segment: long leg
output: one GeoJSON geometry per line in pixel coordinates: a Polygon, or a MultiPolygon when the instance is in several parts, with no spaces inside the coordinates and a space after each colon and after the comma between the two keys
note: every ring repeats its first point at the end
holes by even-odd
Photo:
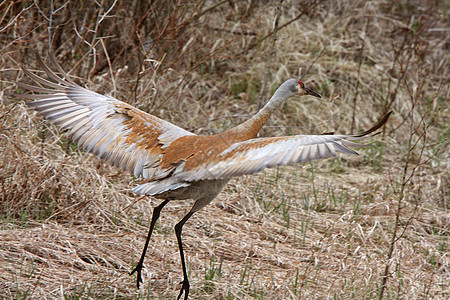
{"type": "Polygon", "coordinates": [[[142,275],[141,275],[144,259],[148,246],[151,237],[155,224],[158,219],[160,215],[160,212],[165,205],[170,201],[166,200],[163,202],[154,209],[151,221],[150,229],[149,230],[145,245],[139,262],[136,266],[131,272],[130,275],[134,274],[137,270],[137,288],[138,290],[141,282],[142,284],[142,275]]]}
{"type": "Polygon", "coordinates": [[[189,289],[190,285],[189,284],[184,254],[181,236],[182,231],[182,227],[187,220],[193,215],[194,211],[190,211],[179,223],[175,225],[175,230],[178,242],[182,265],[183,271],[183,275],[184,277],[182,283],[181,281],[182,286],[179,294],[177,299],[179,300],[182,295],[184,290],[185,295],[184,299],[186,300],[188,299],[189,289]]]}

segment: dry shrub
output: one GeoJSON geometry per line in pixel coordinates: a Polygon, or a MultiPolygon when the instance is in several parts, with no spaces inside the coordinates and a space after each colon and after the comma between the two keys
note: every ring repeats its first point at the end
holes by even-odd
{"type": "Polygon", "coordinates": [[[214,134],[248,119],[286,78],[299,77],[325,98],[293,100],[276,112],[262,132],[262,136],[330,132],[356,132],[367,127],[388,110],[396,111],[382,134],[374,138],[383,142],[361,150],[361,157],[346,157],[268,171],[234,180],[211,205],[192,217],[183,232],[194,299],[263,299],[383,298],[424,298],[445,299],[449,297],[448,222],[448,139],[449,110],[448,67],[448,25],[445,2],[409,1],[117,1],[99,1],[6,1],[0,4],[0,88],[0,218],[0,293],[6,298],[167,298],[176,295],[181,272],[173,226],[190,206],[190,202],[174,202],[164,209],[147,254],[143,288],[136,294],[134,280],[127,273],[139,257],[152,209],[160,201],[132,195],[128,190],[138,184],[138,180],[77,149],[58,129],[35,115],[14,97],[16,80],[26,80],[17,64],[35,68],[34,51],[45,56],[49,49],[75,80],[97,92],[110,94],[198,134],[214,134]],[[402,179],[406,162],[411,176],[402,179]]]}

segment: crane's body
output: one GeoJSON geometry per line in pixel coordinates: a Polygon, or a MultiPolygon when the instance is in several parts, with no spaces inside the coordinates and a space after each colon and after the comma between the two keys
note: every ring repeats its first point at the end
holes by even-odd
{"type": "Polygon", "coordinates": [[[281,85],[263,108],[251,118],[238,126],[219,134],[210,136],[199,136],[109,96],[104,96],[81,87],[71,80],[53,58],[52,59],[58,70],[65,77],[60,77],[50,69],[37,57],[39,63],[47,74],[55,83],[39,77],[22,67],[23,71],[35,82],[47,88],[21,83],[16,83],[21,87],[39,94],[21,94],[22,98],[31,99],[36,101],[27,103],[45,117],[66,130],[71,138],[82,148],[124,170],[144,179],[140,185],[132,189],[135,193],[153,196],[164,201],[154,209],[149,232],[140,261],[131,273],[137,272],[137,288],[142,281],[141,273],[145,255],[152,232],[161,210],[169,201],[193,199],[194,203],[192,209],[175,227],[181,258],[184,278],[178,299],[184,294],[188,299],[189,285],[185,263],[181,237],[182,226],[192,215],[212,201],[232,177],[258,172],[267,167],[285,165],[334,156],[339,152],[349,154],[358,154],[348,147],[357,146],[352,140],[357,140],[375,131],[385,124],[389,117],[389,113],[370,129],[358,135],[303,135],[279,137],[257,138],[257,134],[273,112],[287,99],[293,96],[310,95],[320,97],[317,93],[305,87],[301,81],[290,79],[281,85]]]}

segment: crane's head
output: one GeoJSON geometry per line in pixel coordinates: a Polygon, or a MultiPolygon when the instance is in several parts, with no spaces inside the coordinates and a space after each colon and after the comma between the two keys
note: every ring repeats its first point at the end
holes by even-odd
{"type": "Polygon", "coordinates": [[[321,95],[311,89],[307,88],[302,81],[298,80],[296,84],[297,91],[298,89],[297,95],[309,95],[314,96],[320,98],[321,98],[321,95]]]}
{"type": "Polygon", "coordinates": [[[285,100],[291,97],[296,96],[311,95],[320,98],[322,97],[316,92],[308,88],[306,88],[304,84],[300,80],[294,79],[289,79],[283,83],[275,92],[269,101],[262,109],[264,111],[268,111],[266,110],[272,111],[276,108],[280,106],[285,100]]]}

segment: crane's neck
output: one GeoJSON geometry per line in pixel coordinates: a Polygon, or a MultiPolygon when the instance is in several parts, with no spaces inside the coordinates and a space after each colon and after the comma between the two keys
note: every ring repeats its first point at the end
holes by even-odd
{"type": "Polygon", "coordinates": [[[228,131],[234,133],[241,135],[244,140],[256,137],[259,132],[265,123],[269,118],[275,109],[281,106],[281,104],[290,96],[286,96],[286,94],[283,90],[279,88],[274,94],[271,98],[261,110],[256,114],[248,120],[243,123],[232,129],[228,131]]]}

